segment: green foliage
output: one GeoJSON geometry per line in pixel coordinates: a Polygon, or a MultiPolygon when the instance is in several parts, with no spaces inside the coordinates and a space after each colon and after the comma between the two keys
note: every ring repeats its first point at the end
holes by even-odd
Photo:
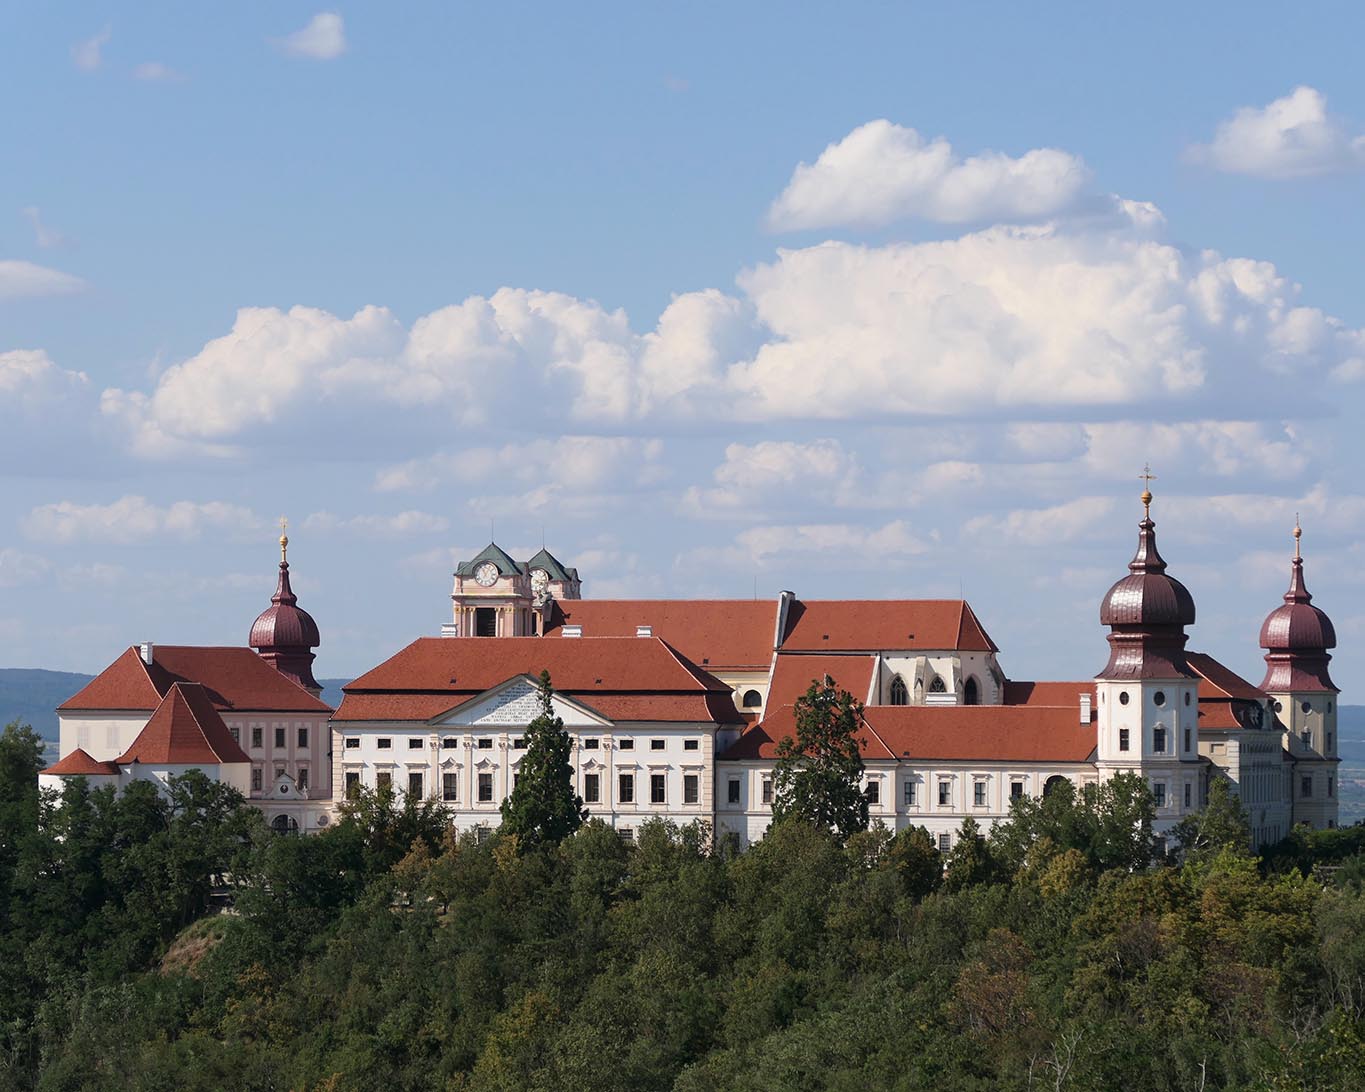
{"type": "Polygon", "coordinates": [[[572,741],[562,722],[552,708],[553,689],[548,671],[542,671],[537,692],[542,711],[529,724],[524,734],[526,748],[512,792],[504,801],[501,808],[503,832],[516,837],[524,849],[558,843],[579,829],[587,815],[583,801],[573,790],[572,741]]]}
{"type": "Polygon", "coordinates": [[[1175,828],[1174,835],[1183,855],[1187,858],[1215,855],[1223,851],[1250,855],[1251,828],[1246,810],[1224,777],[1215,777],[1210,784],[1207,803],[1203,809],[1181,821],[1175,828]]]}
{"type": "Polygon", "coordinates": [[[869,809],[862,788],[863,765],[858,738],[862,707],[847,691],[839,690],[827,676],[823,683],[815,681],[795,703],[796,735],[782,739],[778,746],[774,775],[773,815],[775,824],[794,819],[832,830],[842,838],[867,828],[869,809]]]}

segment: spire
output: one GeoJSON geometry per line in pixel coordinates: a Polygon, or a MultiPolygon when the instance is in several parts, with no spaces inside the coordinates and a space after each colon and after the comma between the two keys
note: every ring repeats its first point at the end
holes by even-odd
{"type": "Polygon", "coordinates": [[[1292,562],[1290,587],[1283,597],[1286,604],[1306,604],[1311,603],[1312,597],[1306,588],[1303,575],[1303,561],[1301,551],[1302,530],[1297,513],[1293,535],[1295,542],[1295,550],[1292,562]]]}
{"type": "Polygon", "coordinates": [[[1144,482],[1144,490],[1140,497],[1144,507],[1144,520],[1150,520],[1150,505],[1153,498],[1150,488],[1150,481],[1156,479],[1156,476],[1151,473],[1149,464],[1144,464],[1144,470],[1143,474],[1139,476],[1144,482]]]}
{"type": "Polygon", "coordinates": [[[282,565],[287,563],[287,549],[289,544],[289,540],[287,536],[287,528],[288,522],[286,517],[282,516],[280,518],[281,535],[279,539],[279,543],[281,551],[281,561],[282,565]]]}
{"type": "Polygon", "coordinates": [[[313,618],[297,605],[298,599],[292,591],[287,553],[287,520],[282,517],[279,542],[281,553],[276,588],[269,607],[259,615],[252,627],[249,643],[268,663],[316,695],[321,690],[312,674],[311,666],[315,658],[312,649],[320,644],[319,630],[313,618]]]}
{"type": "Polygon", "coordinates": [[[1263,691],[1279,693],[1297,690],[1318,691],[1337,691],[1327,671],[1331,656],[1328,652],[1336,643],[1334,628],[1330,619],[1321,609],[1313,605],[1304,580],[1304,563],[1301,551],[1302,529],[1297,516],[1293,533],[1295,544],[1289,587],[1283,597],[1283,604],[1268,615],[1261,628],[1260,645],[1266,652],[1267,674],[1261,685],[1263,691]]]}

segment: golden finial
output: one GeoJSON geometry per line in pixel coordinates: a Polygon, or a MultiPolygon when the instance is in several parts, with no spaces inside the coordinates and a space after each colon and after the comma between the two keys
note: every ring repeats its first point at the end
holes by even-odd
{"type": "Polygon", "coordinates": [[[1295,526],[1293,532],[1293,536],[1295,540],[1295,560],[1301,560],[1300,541],[1302,534],[1302,530],[1299,519],[1299,515],[1296,511],[1296,517],[1295,526]]]}
{"type": "Polygon", "coordinates": [[[1140,498],[1144,506],[1144,518],[1150,518],[1150,505],[1153,498],[1150,488],[1150,481],[1156,479],[1156,476],[1151,473],[1149,464],[1144,464],[1144,472],[1139,476],[1145,483],[1143,492],[1140,498]]]}
{"type": "Polygon", "coordinates": [[[287,549],[289,542],[287,535],[287,518],[282,516],[280,519],[281,535],[279,539],[279,543],[281,550],[281,557],[282,563],[287,561],[287,549]]]}

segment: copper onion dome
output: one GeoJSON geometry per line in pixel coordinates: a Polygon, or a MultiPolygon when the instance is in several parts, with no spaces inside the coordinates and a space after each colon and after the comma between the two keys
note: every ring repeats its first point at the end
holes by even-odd
{"type": "Polygon", "coordinates": [[[257,617],[251,628],[249,644],[278,670],[309,690],[320,692],[321,688],[313,677],[311,666],[315,657],[312,649],[320,644],[319,628],[311,615],[297,605],[297,596],[292,592],[287,559],[288,537],[282,534],[280,539],[281,557],[277,586],[269,607],[257,617]]]}
{"type": "Polygon", "coordinates": [[[1283,598],[1283,604],[1269,614],[1261,627],[1259,644],[1266,651],[1267,675],[1261,686],[1263,690],[1281,692],[1292,690],[1337,690],[1326,671],[1330,656],[1327,651],[1336,645],[1335,631],[1330,618],[1319,608],[1312,604],[1312,596],[1306,589],[1299,541],[1303,532],[1297,522],[1294,530],[1295,548],[1289,588],[1283,598]]]}

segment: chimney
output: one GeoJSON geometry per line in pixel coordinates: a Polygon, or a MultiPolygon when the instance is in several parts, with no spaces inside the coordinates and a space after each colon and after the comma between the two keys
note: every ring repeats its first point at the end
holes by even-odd
{"type": "Polygon", "coordinates": [[[149,666],[153,664],[154,656],[154,643],[149,641],[141,643],[140,648],[140,655],[143,662],[149,666]]]}
{"type": "Polygon", "coordinates": [[[577,624],[564,625],[561,630],[561,636],[565,638],[578,638],[582,637],[582,626],[577,624]]]}
{"type": "Polygon", "coordinates": [[[1092,698],[1090,693],[1085,692],[1080,694],[1079,699],[1079,722],[1083,725],[1089,725],[1091,722],[1091,708],[1092,698]]]}
{"type": "Polygon", "coordinates": [[[637,625],[636,630],[636,636],[648,638],[653,636],[652,627],[651,625],[637,625]]]}

